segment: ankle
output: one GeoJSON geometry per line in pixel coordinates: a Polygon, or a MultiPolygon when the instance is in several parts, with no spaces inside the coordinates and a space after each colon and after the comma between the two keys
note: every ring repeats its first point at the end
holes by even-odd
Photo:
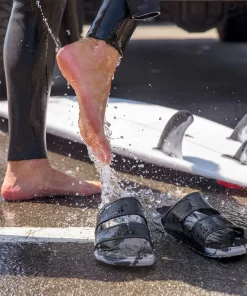
{"type": "Polygon", "coordinates": [[[112,68],[116,69],[116,67],[119,63],[121,57],[117,49],[107,43],[103,40],[96,39],[89,37],[90,38],[85,38],[78,41],[79,42],[77,44],[80,48],[82,43],[84,48],[88,43],[90,49],[93,50],[93,54],[98,62],[95,64],[96,68],[98,63],[103,64],[104,64],[104,68],[107,70],[112,70],[112,68]]]}
{"type": "Polygon", "coordinates": [[[31,173],[35,170],[44,167],[50,166],[48,159],[30,159],[32,160],[13,161],[8,161],[7,168],[7,174],[22,174],[22,175],[31,173]]]}
{"type": "Polygon", "coordinates": [[[33,160],[13,161],[8,161],[6,174],[1,188],[1,193],[3,197],[7,200],[21,200],[23,197],[23,193],[27,198],[33,191],[35,192],[39,190],[37,187],[34,191],[33,188],[38,184],[42,184],[45,177],[49,180],[52,176],[53,170],[49,163],[48,159],[31,159],[33,160]]]}
{"type": "Polygon", "coordinates": [[[91,46],[95,49],[99,49],[98,50],[103,52],[108,55],[109,54],[111,54],[111,57],[120,58],[120,54],[117,49],[106,42],[106,41],[98,39],[95,39],[91,37],[87,37],[89,38],[84,38],[84,40],[90,42],[91,46]]]}
{"type": "Polygon", "coordinates": [[[101,62],[104,63],[106,70],[108,67],[112,68],[112,67],[116,68],[116,67],[119,63],[121,57],[117,49],[107,43],[103,40],[99,40],[91,38],[89,38],[90,43],[91,42],[93,41],[94,47],[94,51],[96,55],[98,55],[102,56],[102,58],[101,62]]]}

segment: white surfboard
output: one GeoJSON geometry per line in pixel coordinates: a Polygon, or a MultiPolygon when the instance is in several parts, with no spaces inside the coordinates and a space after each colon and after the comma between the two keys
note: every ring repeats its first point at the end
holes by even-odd
{"type": "MultiPolygon", "coordinates": [[[[157,105],[121,99],[110,98],[106,113],[106,121],[110,123],[111,137],[111,144],[115,153],[133,158],[136,157],[145,162],[204,177],[238,185],[242,187],[247,187],[247,144],[243,142],[247,141],[247,127],[242,125],[233,136],[234,140],[228,138],[233,134],[234,130],[209,120],[193,115],[188,112],[178,112],[179,110],[164,107],[157,105]],[[161,135],[166,125],[165,138],[161,140],[161,135]]],[[[75,141],[81,141],[77,124],[79,111],[77,102],[67,98],[57,97],[52,97],[49,101],[47,121],[47,132],[75,141]]],[[[0,116],[7,116],[7,107],[6,102],[0,102],[0,116]]]]}
{"type": "Polygon", "coordinates": [[[196,116],[183,118],[180,130],[178,128],[171,132],[171,141],[175,141],[167,148],[158,150],[152,149],[157,147],[162,133],[166,125],[173,115],[177,114],[178,110],[144,103],[114,99],[110,103],[107,110],[107,120],[111,123],[112,137],[112,145],[116,147],[127,149],[131,153],[123,152],[122,153],[131,157],[131,154],[135,155],[146,162],[201,176],[212,179],[219,180],[240,186],[247,187],[247,166],[234,159],[241,146],[243,147],[242,163],[244,163],[247,158],[246,144],[243,148],[244,137],[247,141],[246,129],[242,129],[242,142],[233,140],[228,138],[234,133],[232,129],[214,122],[196,116]],[[182,154],[175,158],[175,155],[169,156],[169,147],[172,152],[179,148],[175,138],[183,136],[181,145],[182,154]],[[180,134],[181,130],[185,132],[184,136],[180,134]],[[186,131],[186,124],[188,127],[186,131]]]}

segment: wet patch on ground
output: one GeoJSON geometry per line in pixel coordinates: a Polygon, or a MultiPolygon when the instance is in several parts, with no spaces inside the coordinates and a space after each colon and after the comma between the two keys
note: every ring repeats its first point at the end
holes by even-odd
{"type": "MultiPolygon", "coordinates": [[[[247,295],[246,275],[247,271],[247,257],[241,257],[222,261],[205,258],[195,253],[189,248],[170,236],[156,231],[151,227],[157,259],[156,266],[149,268],[115,268],[97,263],[93,256],[94,244],[68,243],[4,243],[0,245],[0,288],[2,296],[17,295],[113,295],[122,294],[125,290],[127,295],[138,295],[142,290],[142,295],[208,295],[212,296],[229,295],[247,295]]],[[[40,199],[41,200],[19,203],[7,203],[1,199],[0,206],[0,227],[94,227],[100,201],[99,197],[88,198],[82,197],[66,197],[64,198],[40,199]]],[[[148,210],[163,205],[172,205],[186,194],[195,191],[190,188],[180,187],[139,177],[119,173],[118,177],[140,185],[134,190],[132,194],[143,193],[137,197],[148,210]]],[[[247,199],[243,198],[204,192],[210,203],[223,213],[234,222],[246,229],[247,223],[246,213],[247,209],[247,199]]],[[[49,154],[53,166],[74,176],[92,179],[97,175],[94,167],[90,164],[77,161],[54,153],[49,154]]],[[[1,144],[0,171],[2,180],[6,166],[6,152],[7,138],[6,134],[1,134],[1,144]]]]}

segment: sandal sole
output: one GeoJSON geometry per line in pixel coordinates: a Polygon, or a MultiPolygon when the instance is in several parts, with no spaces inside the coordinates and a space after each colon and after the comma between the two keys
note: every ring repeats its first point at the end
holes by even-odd
{"type": "Polygon", "coordinates": [[[139,258],[134,256],[122,258],[112,257],[108,255],[105,256],[99,253],[98,250],[94,250],[94,255],[97,261],[102,262],[109,265],[122,266],[137,267],[152,266],[155,262],[155,255],[148,255],[147,257],[140,259],[139,258]]]}

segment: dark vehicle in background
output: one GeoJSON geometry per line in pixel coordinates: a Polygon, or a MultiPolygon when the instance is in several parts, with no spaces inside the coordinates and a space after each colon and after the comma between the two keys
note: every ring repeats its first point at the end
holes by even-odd
{"type": "MultiPolygon", "coordinates": [[[[213,28],[217,28],[220,40],[227,42],[247,42],[247,1],[173,1],[165,1],[161,0],[161,15],[152,21],[156,22],[163,21],[172,22],[181,28],[189,32],[204,32],[213,28]]],[[[68,2],[62,23],[61,31],[59,36],[62,44],[64,45],[77,40],[82,33],[82,28],[83,24],[92,22],[102,1],[103,0],[68,0],[68,2]],[[70,31],[70,36],[65,32],[68,30],[70,31]]],[[[12,6],[13,0],[0,0],[0,86],[0,96],[5,97],[6,92],[3,65],[3,56],[2,58],[4,40],[12,6]]]]}

